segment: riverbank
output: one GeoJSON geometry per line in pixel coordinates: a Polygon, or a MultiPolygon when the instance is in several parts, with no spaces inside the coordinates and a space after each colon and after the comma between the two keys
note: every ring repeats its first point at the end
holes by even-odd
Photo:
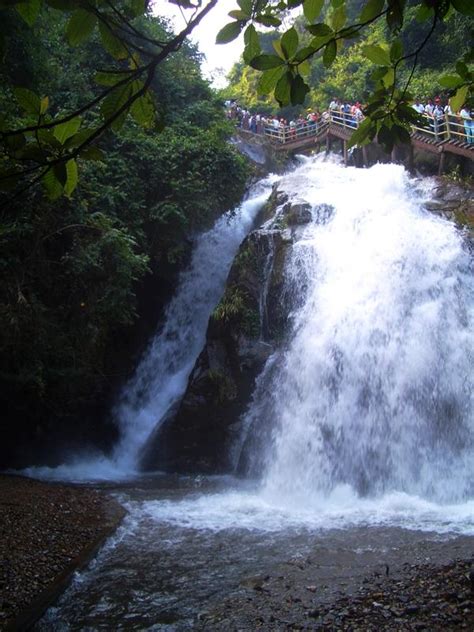
{"type": "Polygon", "coordinates": [[[113,499],[102,493],[80,486],[45,483],[19,476],[0,475],[0,630],[26,629],[57,599],[67,586],[73,573],[89,561],[104,541],[118,526],[125,514],[125,510],[113,499]]]}
{"type": "MultiPolygon", "coordinates": [[[[338,577],[339,594],[327,602],[327,593],[332,591],[334,580],[313,556],[290,561],[287,566],[279,569],[281,574],[264,575],[246,579],[241,584],[239,590],[221,602],[217,608],[200,613],[196,629],[204,631],[257,630],[271,632],[287,630],[363,632],[395,631],[402,632],[428,631],[438,632],[474,630],[474,572],[473,559],[456,559],[448,563],[413,564],[406,561],[393,567],[381,561],[380,568],[369,575],[346,577],[344,583],[338,577]]],[[[448,550],[466,554],[465,541],[457,545],[455,539],[444,551],[440,550],[441,561],[448,550]]],[[[344,566],[337,570],[340,575],[344,575],[344,566]]],[[[402,560],[406,555],[406,551],[400,551],[402,560]]]]}

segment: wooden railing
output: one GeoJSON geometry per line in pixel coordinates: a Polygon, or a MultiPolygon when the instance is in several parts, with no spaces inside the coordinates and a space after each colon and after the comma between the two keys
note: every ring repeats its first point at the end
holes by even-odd
{"type": "MultiPolygon", "coordinates": [[[[350,113],[341,112],[337,110],[327,110],[317,122],[307,121],[291,125],[283,125],[278,122],[267,125],[263,128],[263,133],[270,138],[271,142],[285,144],[304,139],[318,136],[328,128],[330,124],[354,130],[358,127],[362,119],[350,113]]],[[[421,133],[437,143],[459,141],[468,145],[470,149],[474,149],[474,121],[465,122],[462,118],[452,115],[445,114],[442,116],[432,117],[424,114],[422,124],[412,126],[413,133],[421,133]]]]}

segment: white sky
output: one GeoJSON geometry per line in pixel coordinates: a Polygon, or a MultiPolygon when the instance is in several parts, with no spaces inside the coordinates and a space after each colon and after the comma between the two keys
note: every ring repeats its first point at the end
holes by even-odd
{"type": "MultiPolygon", "coordinates": [[[[203,72],[206,77],[212,80],[215,87],[222,87],[225,83],[224,77],[239,58],[243,50],[243,36],[225,45],[215,45],[216,34],[223,26],[233,20],[228,15],[229,11],[239,8],[235,0],[219,0],[218,4],[214,7],[193,32],[191,40],[198,44],[199,48],[205,55],[207,60],[203,67],[203,72]]],[[[155,0],[153,13],[170,19],[178,31],[184,28],[186,24],[178,7],[166,0],[155,0]]]]}

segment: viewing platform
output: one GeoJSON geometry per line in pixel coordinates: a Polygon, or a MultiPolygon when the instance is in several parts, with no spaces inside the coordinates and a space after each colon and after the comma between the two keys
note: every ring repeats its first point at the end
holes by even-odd
{"type": "MultiPolygon", "coordinates": [[[[361,122],[354,115],[333,110],[329,110],[323,114],[318,122],[308,121],[291,125],[266,125],[261,132],[270,142],[276,151],[295,151],[309,149],[325,141],[328,150],[333,137],[342,140],[345,162],[348,156],[348,141],[361,122]]],[[[412,146],[440,156],[439,169],[441,173],[444,165],[444,154],[449,153],[474,160],[474,127],[469,128],[459,116],[447,115],[435,118],[424,115],[424,123],[419,126],[412,126],[411,137],[412,146]]]]}

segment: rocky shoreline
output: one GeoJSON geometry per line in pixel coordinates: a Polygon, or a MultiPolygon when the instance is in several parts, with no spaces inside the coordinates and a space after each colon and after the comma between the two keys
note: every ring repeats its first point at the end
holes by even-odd
{"type": "Polygon", "coordinates": [[[59,596],[67,586],[74,572],[89,561],[107,537],[113,533],[125,515],[125,511],[114,499],[93,489],[77,486],[41,482],[20,476],[0,475],[0,630],[17,630],[28,629],[59,596]]]}
{"type": "Polygon", "coordinates": [[[437,632],[474,630],[474,573],[472,560],[458,559],[448,564],[440,565],[431,563],[422,565],[406,563],[391,577],[390,567],[386,564],[384,571],[359,579],[360,585],[331,601],[321,601],[321,585],[317,582],[310,583],[309,564],[304,560],[299,560],[300,578],[296,579],[293,574],[278,576],[265,576],[250,578],[243,582],[238,592],[223,601],[217,609],[199,614],[196,629],[204,631],[259,630],[268,632],[305,630],[309,631],[377,632],[381,631],[414,632],[418,631],[437,632]]]}

